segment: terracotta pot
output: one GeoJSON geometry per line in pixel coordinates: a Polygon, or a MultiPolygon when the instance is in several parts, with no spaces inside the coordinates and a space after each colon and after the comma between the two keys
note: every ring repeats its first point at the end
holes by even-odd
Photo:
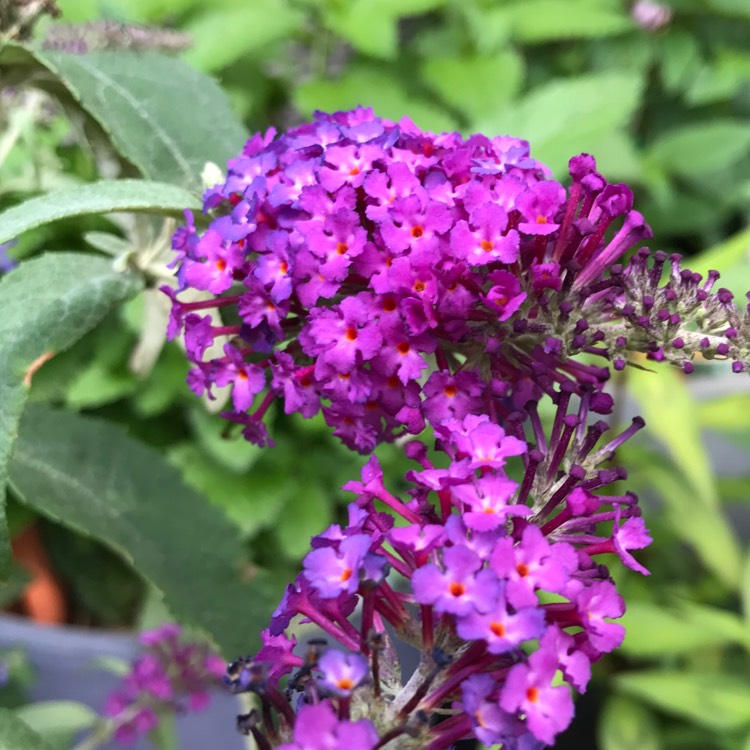
{"type": "Polygon", "coordinates": [[[33,523],[14,536],[12,543],[13,556],[16,562],[31,575],[31,580],[24,590],[18,605],[24,615],[37,622],[49,624],[63,624],[67,618],[67,605],[62,585],[53,571],[42,541],[38,525],[33,523]]]}

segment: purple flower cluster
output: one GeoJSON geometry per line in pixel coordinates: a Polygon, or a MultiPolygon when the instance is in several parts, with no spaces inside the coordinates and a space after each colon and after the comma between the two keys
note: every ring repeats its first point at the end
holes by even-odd
{"type": "Polygon", "coordinates": [[[119,689],[107,698],[104,714],[112,719],[115,739],[124,744],[130,744],[141,736],[148,734],[158,726],[162,714],[201,711],[210,701],[210,690],[220,685],[227,664],[205,645],[180,641],[180,626],[169,624],[142,634],[140,639],[146,650],[133,664],[130,672],[125,676],[119,689]]]}
{"type": "Polygon", "coordinates": [[[191,369],[188,383],[198,395],[231,385],[233,410],[224,415],[243,426],[247,440],[269,443],[263,419],[273,399],[282,398],[285,410],[309,417],[321,411],[345,444],[366,454],[379,442],[405,433],[418,434],[427,424],[491,410],[500,389],[520,407],[566,379],[602,385],[609,370],[571,361],[578,352],[598,354],[622,368],[633,350],[690,367],[693,353],[734,358],[740,370],[748,353],[738,337],[740,322],[727,291],[711,294],[714,274],[703,284],[674,258],[671,278],[660,288],[663,253],[650,268],[645,255],[625,268],[616,262],[650,232],[625,185],[608,185],[588,154],[571,158],[569,190],[550,178],[547,168],[529,156],[528,143],[515,138],[426,134],[406,119],[397,124],[375,118],[369,109],[322,116],[276,138],[274,130],[252,137],[239,157],[230,161],[226,181],[206,192],[203,205],[212,220],[201,234],[191,214],[174,238],[179,289],[163,288],[173,301],[168,336],[183,332],[191,369]],[[180,301],[181,290],[199,290],[201,301],[180,301]],[[214,343],[222,346],[224,355],[205,360],[205,353],[214,343]],[[224,326],[205,311],[224,314],[224,326]]]}
{"type": "Polygon", "coordinates": [[[615,555],[629,568],[648,574],[631,553],[651,543],[634,495],[606,493],[626,472],[608,464],[618,447],[644,425],[640,418],[615,438],[603,439],[614,400],[603,389],[612,369],[623,369],[634,351],[693,370],[693,356],[730,359],[737,373],[750,364],[750,317],[736,309],[730,293],[680,266],[680,258],[641,248],[623,265],[622,257],[650,233],[626,186],[608,184],[585,153],[570,160],[570,188],[557,184],[520,139],[424,133],[407,119],[393,124],[361,109],[317,118],[276,138],[275,131],[253,137],[230,164],[226,182],[207,191],[203,204],[211,225],[200,233],[191,214],[174,238],[178,289],[164,288],[173,301],[168,336],[182,334],[193,367],[188,382],[198,395],[230,385],[233,409],[224,416],[241,425],[248,441],[270,443],[263,421],[273,400],[282,399],[286,412],[311,417],[320,411],[344,444],[363,453],[398,436],[417,467],[404,478],[412,485],[406,500],[390,493],[374,456],[347,489],[356,494],[345,527],[335,525],[313,539],[300,576],[287,589],[256,656],[231,663],[227,679],[235,692],[254,691],[258,707],[238,719],[239,730],[252,734],[260,750],[373,750],[383,748],[442,750],[469,736],[511,750],[531,750],[551,744],[573,716],[571,689],[585,691],[592,663],[621,643],[624,605],[600,556],[615,555]],[[301,654],[287,628],[302,619],[326,634],[301,654]],[[419,667],[403,678],[393,638],[419,650],[419,667]],[[428,426],[435,440],[435,453],[415,437],[428,426]],[[555,407],[550,421],[537,408],[544,400],[555,407]],[[205,356],[218,342],[224,356],[205,356]]]}
{"type": "MultiPolygon", "coordinates": [[[[350,740],[349,750],[371,750],[399,737],[395,746],[442,750],[461,738],[473,737],[508,748],[538,748],[551,743],[573,718],[573,704],[569,687],[555,682],[558,675],[581,693],[587,688],[591,663],[620,644],[625,630],[608,619],[622,616],[625,606],[599,556],[614,553],[626,566],[647,573],[629,552],[651,543],[633,495],[595,495],[625,475],[622,470],[600,467],[620,444],[642,426],[642,421],[595,450],[606,424],[585,425],[591,399],[586,397],[571,411],[571,386],[558,394],[557,415],[549,434],[531,449],[523,439],[520,419],[509,419],[513,435],[484,415],[445,420],[435,431],[442,461],[433,461],[421,441],[409,442],[406,453],[421,466],[406,476],[412,485],[407,502],[390,494],[375,456],[364,467],[361,480],[344,486],[355,494],[346,528],[335,525],[313,539],[300,576],[289,586],[263,637],[264,648],[253,658],[230,665],[230,682],[236,691],[252,690],[260,696],[265,712],[241,717],[241,728],[255,735],[261,749],[275,747],[274,740],[293,731],[297,749],[344,748],[344,744],[299,741],[296,728],[312,707],[334,706],[348,733],[352,716],[357,716],[357,742],[350,740]],[[296,641],[284,634],[295,617],[314,623],[347,651],[314,648],[305,658],[295,654],[296,641]],[[390,636],[419,648],[423,661],[403,685],[390,636]],[[506,461],[522,463],[524,470],[520,484],[505,473],[506,461]],[[273,707],[281,716],[278,729],[267,718],[273,707]],[[562,466],[561,455],[574,458],[562,466]]],[[[540,424],[535,407],[529,406],[532,421],[540,424]]]]}

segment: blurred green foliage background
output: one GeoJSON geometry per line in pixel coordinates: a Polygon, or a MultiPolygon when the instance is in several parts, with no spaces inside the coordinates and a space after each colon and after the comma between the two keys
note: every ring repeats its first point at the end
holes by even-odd
{"type": "MultiPolygon", "coordinates": [[[[167,49],[217,80],[250,131],[299,123],[317,109],[330,111],[362,104],[391,119],[408,116],[424,129],[515,135],[531,141],[532,153],[563,179],[568,158],[582,151],[593,153],[608,181],[627,181],[637,195],[635,205],[654,228],[653,246],[690,255],[693,270],[720,269],[724,284],[741,295],[750,285],[750,1],[742,0],[675,0],[673,6],[606,0],[58,0],[66,24],[84,24],[109,19],[113,24],[42,31],[62,49],[83,38],[90,48],[167,49]]],[[[628,605],[628,636],[623,651],[599,665],[594,684],[579,705],[579,718],[558,747],[611,750],[750,750],[750,393],[744,380],[723,378],[706,365],[689,382],[675,372],[627,372],[615,385],[646,418],[650,434],[628,444],[617,457],[631,472],[628,487],[641,493],[655,544],[639,558],[653,571],[649,579],[615,571],[628,605]]],[[[148,320],[148,305],[141,296],[115,311],[79,343],[44,366],[33,380],[32,399],[116,421],[167,457],[188,483],[220,507],[246,544],[248,563],[270,571],[268,607],[294,573],[311,536],[341,515],[344,499],[336,488],[355,475],[360,462],[335,442],[322,422],[276,418],[276,448],[269,452],[224,437],[225,426],[186,391],[184,358],[176,345],[167,345],[148,374],[135,372],[130,358],[148,320]]],[[[0,209],[41,191],[95,178],[104,168],[85,138],[58,108],[19,126],[24,134],[0,167],[0,209]]],[[[133,573],[112,563],[110,574],[94,583],[69,564],[66,581],[89,620],[102,625],[133,617],[133,573]]],[[[156,240],[159,224],[143,222],[134,230],[89,217],[39,229],[24,236],[11,255],[28,258],[43,249],[80,248],[105,232],[142,244],[156,240]]],[[[75,541],[76,559],[112,555],[94,541],[75,541]]],[[[71,559],[54,524],[44,527],[60,560],[71,559]]],[[[401,459],[384,447],[385,475],[403,475],[401,459]]],[[[19,526],[28,520],[16,503],[10,508],[19,526]]],[[[201,135],[209,141],[223,125],[218,121],[201,135]]]]}
{"type": "Polygon", "coordinates": [[[608,179],[629,181],[638,189],[640,210],[648,217],[661,244],[684,251],[702,249],[742,226],[750,193],[750,5],[744,0],[683,0],[667,10],[671,15],[660,28],[645,28],[634,21],[631,3],[624,0],[254,0],[245,3],[234,0],[63,0],[59,4],[67,21],[76,22],[106,17],[129,23],[163,25],[189,33],[194,41],[182,57],[192,65],[217,77],[231,96],[237,111],[252,129],[282,128],[318,110],[331,111],[366,103],[382,116],[395,119],[407,115],[424,129],[513,134],[531,141],[535,154],[562,177],[571,154],[585,151],[595,154],[608,179]]]}

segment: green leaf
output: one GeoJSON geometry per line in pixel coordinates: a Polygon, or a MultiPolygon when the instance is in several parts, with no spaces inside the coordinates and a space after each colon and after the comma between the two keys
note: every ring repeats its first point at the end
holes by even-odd
{"type": "Polygon", "coordinates": [[[248,537],[273,524],[284,510],[289,494],[289,478],[281,473],[262,471],[238,475],[207,456],[192,443],[183,443],[170,450],[169,460],[181,470],[186,482],[204,495],[234,523],[244,537],[248,537]]]}
{"type": "MultiPolygon", "coordinates": [[[[595,138],[591,149],[596,155],[598,167],[607,175],[610,180],[642,180],[642,171],[641,158],[637,148],[630,134],[624,130],[616,129],[595,138]]],[[[581,152],[573,150],[568,156],[581,152]]]]}
{"type": "Polygon", "coordinates": [[[713,398],[700,402],[697,406],[696,415],[702,427],[726,433],[745,433],[750,427],[748,416],[750,412],[750,393],[728,393],[717,398],[713,398]]]}
{"type": "Polygon", "coordinates": [[[61,523],[105,543],[133,564],[134,568],[164,593],[165,603],[180,621],[196,625],[208,632],[227,655],[245,653],[254,643],[268,613],[260,577],[250,582],[242,568],[245,555],[237,529],[200,495],[182,482],[178,471],[165,462],[159,453],[128,436],[121,428],[106,422],[32,405],[25,413],[10,470],[11,485],[21,501],[61,523]]]}
{"type": "Polygon", "coordinates": [[[377,1],[365,0],[344,5],[339,13],[330,16],[327,20],[327,24],[333,31],[341,36],[360,52],[377,58],[392,59],[397,56],[398,48],[397,19],[392,16],[378,11],[377,1]]]}
{"type": "Polygon", "coordinates": [[[146,587],[146,592],[139,610],[135,628],[139,631],[146,631],[155,629],[165,624],[172,622],[173,618],[164,602],[163,595],[155,588],[150,585],[146,587]]]}
{"type": "Polygon", "coordinates": [[[178,741],[175,717],[173,714],[169,714],[162,712],[159,723],[149,734],[149,738],[159,750],[178,750],[178,741]]]}
{"type": "Polygon", "coordinates": [[[12,606],[21,596],[31,581],[32,577],[27,569],[23,568],[16,564],[12,564],[7,579],[0,581],[0,607],[12,606]]]}
{"type": "Polygon", "coordinates": [[[44,740],[41,736],[28,727],[26,723],[16,716],[14,712],[5,708],[0,708],[0,750],[53,750],[44,740]]]}
{"type": "Polygon", "coordinates": [[[34,71],[42,67],[44,75],[36,75],[36,82],[58,95],[72,97],[107,133],[115,149],[138,169],[145,178],[173,183],[202,191],[200,174],[206,162],[211,161],[223,166],[227,159],[240,151],[249,135],[232,112],[227,98],[215,81],[175,58],[152,52],[103,51],[77,55],[51,50],[28,49],[15,45],[6,45],[0,53],[0,68],[11,70],[15,65],[34,71]],[[58,78],[49,81],[49,71],[58,78]]]}
{"type": "Polygon", "coordinates": [[[447,0],[368,0],[372,7],[376,8],[380,12],[384,14],[393,16],[400,19],[428,13],[446,5],[447,0]]]}
{"type": "Polygon", "coordinates": [[[729,49],[718,49],[710,65],[699,66],[686,92],[686,99],[692,106],[710,104],[716,102],[732,99],[744,86],[750,76],[750,57],[744,52],[739,52],[729,49]]]}
{"type": "Polygon", "coordinates": [[[133,397],[133,403],[135,410],[139,416],[148,418],[163,413],[176,401],[186,397],[185,387],[185,380],[188,369],[188,363],[182,350],[175,344],[168,344],[162,351],[151,372],[145,380],[141,380],[138,388],[133,397]]]}
{"type": "Polygon", "coordinates": [[[715,226],[720,215],[716,205],[673,182],[661,168],[651,163],[643,162],[642,166],[649,178],[650,186],[661,190],[658,194],[644,195],[640,205],[643,214],[648,217],[656,235],[678,234],[685,232],[698,235],[709,230],[715,226]]]}
{"type": "Polygon", "coordinates": [[[625,697],[615,695],[608,699],[602,711],[597,728],[598,740],[598,747],[602,750],[660,750],[661,746],[656,722],[651,712],[641,704],[625,697]]]}
{"type": "MultiPolygon", "coordinates": [[[[742,573],[742,583],[741,596],[742,606],[746,627],[750,627],[750,553],[748,551],[742,573]]],[[[750,634],[747,639],[748,647],[750,651],[750,634]]]]}
{"type": "Polygon", "coordinates": [[[137,611],[145,589],[144,582],[120,556],[104,545],[88,536],[73,531],[58,524],[43,524],[43,543],[49,559],[50,566],[64,583],[68,601],[74,602],[96,622],[99,627],[116,627],[130,621],[133,612],[137,611]]]}
{"type": "Polygon", "coordinates": [[[658,439],[665,445],[687,483],[693,486],[699,499],[707,505],[714,506],[719,502],[712,470],[700,433],[699,423],[696,417],[696,405],[678,368],[660,367],[658,373],[647,372],[629,368],[627,375],[628,388],[638,402],[642,414],[646,422],[649,435],[658,439]]]}
{"type": "MultiPolygon", "coordinates": [[[[64,402],[75,411],[101,406],[113,402],[131,394],[137,389],[140,383],[128,366],[128,357],[136,344],[132,331],[123,326],[124,309],[132,307],[132,302],[139,302],[144,295],[140,295],[136,299],[121,306],[119,310],[102,321],[98,327],[81,345],[81,349],[88,349],[80,352],[83,361],[77,372],[73,373],[66,384],[64,402]]],[[[32,390],[32,400],[40,401],[32,390]]]]}
{"type": "Polygon", "coordinates": [[[556,0],[522,0],[508,9],[514,38],[524,43],[543,43],[559,40],[604,37],[626,32],[634,29],[634,23],[624,12],[596,6],[588,0],[567,0],[563,4],[556,0]]]}
{"type": "Polygon", "coordinates": [[[507,51],[483,57],[441,58],[427,58],[423,64],[422,73],[426,81],[446,102],[466,115],[471,121],[490,115],[515,97],[521,85],[523,73],[523,61],[515,52],[507,51]]]}
{"type": "Polygon", "coordinates": [[[682,602],[677,609],[684,619],[694,627],[712,631],[715,643],[721,640],[732,642],[742,645],[750,644],[750,632],[741,618],[734,612],[694,602],[682,602]]]}
{"type": "Polygon", "coordinates": [[[94,361],[76,377],[72,381],[67,391],[66,404],[75,410],[96,408],[119,400],[134,393],[138,386],[138,382],[133,374],[126,371],[114,371],[100,362],[94,361]]]}
{"type": "MultiPolygon", "coordinates": [[[[745,476],[731,477],[725,476],[718,479],[718,485],[722,498],[729,502],[736,503],[740,505],[747,505],[750,501],[750,495],[748,495],[748,478],[746,474],[745,476]]],[[[741,440],[737,438],[737,442],[740,442],[743,449],[750,450],[750,431],[742,434],[741,440]]]]}
{"type": "Polygon", "coordinates": [[[661,69],[661,76],[667,90],[671,93],[678,93],[691,85],[704,67],[710,67],[702,57],[701,46],[696,35],[678,27],[670,29],[669,33],[659,36],[656,41],[656,47],[661,69]]]}
{"type": "MultiPolygon", "coordinates": [[[[123,678],[131,672],[131,662],[122,658],[107,656],[99,656],[91,660],[91,666],[109,673],[118,677],[123,678]]],[[[137,627],[139,629],[149,629],[137,627]]],[[[164,624],[160,621],[159,625],[164,624]]]]}
{"type": "Polygon", "coordinates": [[[675,174],[686,176],[697,176],[725,168],[750,155],[750,121],[728,120],[714,120],[675,128],[654,141],[644,156],[662,168],[675,174]]]}
{"type": "Polygon", "coordinates": [[[57,4],[64,15],[67,22],[80,22],[93,20],[99,17],[99,13],[98,0],[58,0],[57,4]]]}
{"type": "Polygon", "coordinates": [[[99,718],[98,714],[88,706],[77,702],[59,700],[61,701],[44,701],[31,704],[15,710],[16,716],[34,729],[48,744],[54,750],[69,750],[75,735],[82,730],[93,727],[99,718]]]}
{"type": "MultiPolygon", "coordinates": [[[[156,2],[152,0],[109,0],[105,5],[96,0],[92,13],[87,19],[97,19],[101,17],[103,8],[111,9],[116,8],[117,17],[140,23],[148,22],[157,25],[167,25],[177,17],[181,17],[194,8],[203,4],[201,0],[160,0],[156,2]]],[[[67,7],[72,0],[58,0],[58,4],[63,10],[64,18],[68,20],[68,12],[67,7]]],[[[75,2],[83,2],[88,4],[92,0],[75,0],[75,2]]],[[[220,3],[216,2],[211,5],[216,6],[220,3]]]]}
{"type": "Polygon", "coordinates": [[[663,605],[635,600],[628,603],[627,610],[621,622],[626,629],[626,638],[621,648],[623,652],[640,659],[691,653],[695,649],[724,646],[729,643],[745,644],[748,640],[746,628],[741,619],[734,613],[698,604],[667,608],[663,605]]]}
{"type": "Polygon", "coordinates": [[[349,109],[360,105],[372,107],[379,116],[397,121],[406,115],[422,128],[437,132],[456,130],[457,124],[448,114],[421,98],[406,91],[394,77],[385,71],[369,66],[352,66],[339,80],[316,80],[300,85],[294,92],[294,104],[306,117],[316,110],[331,111],[349,109]]]}
{"type": "Polygon", "coordinates": [[[685,541],[693,547],[709,570],[725,585],[736,591],[739,587],[742,558],[737,540],[731,527],[720,506],[707,504],[697,496],[695,489],[686,484],[674,466],[653,456],[649,456],[650,460],[641,461],[638,472],[633,472],[633,480],[638,482],[642,491],[657,491],[664,504],[664,514],[672,532],[677,538],[685,541]]]}
{"type": "Polygon", "coordinates": [[[536,88],[519,100],[491,117],[474,124],[476,129],[487,134],[507,134],[529,140],[532,145],[532,155],[549,165],[555,173],[563,173],[570,157],[583,151],[596,154],[602,170],[609,173],[607,154],[599,146],[616,133],[624,133],[640,101],[643,81],[631,74],[607,72],[550,81],[536,88]]]}
{"type": "Polygon", "coordinates": [[[4,569],[9,558],[9,548],[3,512],[8,463],[34,368],[43,363],[42,357],[48,358],[69,347],[97,324],[113,306],[137,292],[142,281],[134,275],[115,272],[108,260],[89,255],[66,253],[50,253],[30,260],[0,279],[0,297],[4,312],[0,320],[0,517],[0,573],[4,569]]]}
{"type": "Polygon", "coordinates": [[[192,20],[185,28],[194,38],[195,43],[183,56],[187,62],[205,71],[217,71],[235,62],[246,53],[253,52],[272,43],[289,38],[301,24],[303,15],[283,0],[253,0],[253,2],[225,8],[216,8],[213,4],[205,6],[205,12],[192,20]]]}
{"type": "Polygon", "coordinates": [[[614,678],[615,684],[619,689],[669,713],[718,732],[724,732],[742,729],[750,725],[750,685],[746,679],[732,675],[707,672],[695,672],[672,670],[645,670],[623,674],[614,678]]]}
{"type": "Polygon", "coordinates": [[[349,2],[339,3],[328,11],[325,24],[342,36],[362,53],[380,58],[391,59],[396,57],[398,50],[398,38],[397,23],[399,19],[428,12],[444,5],[446,0],[357,0],[357,2],[349,2]]]}
{"type": "Polygon", "coordinates": [[[708,271],[713,269],[718,270],[722,273],[721,286],[725,286],[733,292],[738,299],[742,299],[746,290],[750,287],[745,285],[745,278],[750,266],[750,228],[745,228],[696,256],[690,258],[690,269],[705,276],[708,271]]]}
{"type": "Polygon", "coordinates": [[[723,14],[732,17],[744,18],[750,20],[750,8],[744,0],[706,0],[706,6],[717,13],[723,14]]]}
{"type": "Polygon", "coordinates": [[[258,460],[266,453],[263,448],[248,442],[237,435],[230,437],[226,437],[227,422],[217,415],[209,414],[201,404],[192,407],[188,415],[191,427],[202,449],[217,462],[233,473],[240,474],[248,472],[258,460]]]}
{"type": "Polygon", "coordinates": [[[279,545],[287,555],[293,558],[300,557],[309,549],[311,537],[322,532],[331,522],[332,508],[328,498],[330,490],[324,490],[320,485],[311,484],[304,486],[298,484],[286,505],[284,513],[280,517],[274,527],[274,532],[279,545]]]}
{"type": "Polygon", "coordinates": [[[0,213],[0,243],[10,240],[27,231],[51,222],[79,216],[120,211],[166,214],[181,216],[184,209],[201,209],[201,202],[196,195],[174,185],[143,180],[105,180],[56,191],[33,198],[0,213]]]}
{"type": "Polygon", "coordinates": [[[481,54],[491,54],[508,49],[512,30],[512,14],[507,7],[482,7],[474,3],[463,3],[458,6],[463,16],[474,47],[481,54]]]}

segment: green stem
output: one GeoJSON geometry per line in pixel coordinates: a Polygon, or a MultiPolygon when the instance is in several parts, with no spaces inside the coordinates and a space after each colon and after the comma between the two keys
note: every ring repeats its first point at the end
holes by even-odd
{"type": "Polygon", "coordinates": [[[45,97],[40,91],[31,90],[27,93],[23,106],[11,112],[6,130],[0,137],[0,169],[13,148],[24,133],[33,123],[38,114],[45,97]]]}
{"type": "Polygon", "coordinates": [[[114,734],[115,728],[115,723],[111,720],[107,720],[99,723],[93,731],[86,737],[72,748],[72,750],[95,750],[106,742],[111,739],[114,734]]]}

